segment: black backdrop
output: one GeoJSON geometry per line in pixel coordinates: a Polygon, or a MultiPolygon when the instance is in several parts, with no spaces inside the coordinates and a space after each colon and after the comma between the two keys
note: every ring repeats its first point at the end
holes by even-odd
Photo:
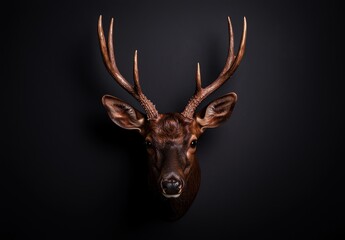
{"type": "Polygon", "coordinates": [[[108,1],[56,1],[16,3],[2,10],[11,14],[2,21],[4,63],[1,84],[2,121],[1,182],[1,232],[11,239],[191,239],[334,239],[343,230],[344,224],[340,160],[342,120],[338,115],[341,111],[340,87],[342,72],[331,68],[339,61],[337,33],[336,5],[329,1],[318,3],[313,1],[108,1]],[[206,100],[204,104],[225,93],[235,90],[239,98],[232,117],[219,128],[207,131],[199,141],[198,152],[202,174],[201,188],[196,200],[186,215],[176,222],[165,222],[158,218],[145,188],[146,159],[142,140],[136,133],[120,129],[110,121],[100,101],[103,94],[111,94],[126,100],[135,107],[141,108],[125,91],[115,84],[107,72],[101,59],[96,31],[97,21],[101,13],[106,29],[111,17],[115,18],[116,53],[120,70],[127,79],[132,80],[132,62],[134,50],[138,49],[141,80],[144,91],[161,112],[181,111],[194,91],[196,63],[200,61],[204,83],[210,83],[221,70],[225,61],[227,48],[227,16],[231,16],[234,28],[236,47],[239,43],[244,15],[248,19],[248,36],[246,54],[234,77],[206,100]]]}

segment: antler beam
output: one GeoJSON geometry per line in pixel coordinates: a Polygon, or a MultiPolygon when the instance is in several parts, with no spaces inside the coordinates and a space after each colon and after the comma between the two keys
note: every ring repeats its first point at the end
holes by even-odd
{"type": "Polygon", "coordinates": [[[189,101],[183,112],[181,114],[185,117],[191,119],[193,118],[196,109],[201,102],[208,96],[213,92],[219,88],[231,77],[238,67],[243,57],[245,50],[247,26],[246,19],[244,16],[244,23],[242,36],[240,45],[237,56],[234,55],[234,42],[233,31],[231,21],[229,16],[228,18],[229,43],[228,56],[224,67],[217,79],[210,84],[206,87],[202,89],[201,82],[200,66],[198,62],[197,68],[196,81],[196,90],[194,95],[189,101]]]}
{"type": "Polygon", "coordinates": [[[134,86],[131,85],[121,74],[117,67],[114,53],[113,40],[113,25],[114,19],[112,18],[110,23],[108,39],[108,46],[106,42],[102,24],[102,15],[100,15],[98,23],[98,35],[102,54],[104,63],[107,69],[111,75],[116,81],[119,85],[134,97],[141,105],[144,109],[147,115],[148,120],[152,120],[157,118],[159,114],[154,105],[143,93],[139,81],[138,65],[137,56],[137,51],[135,51],[134,58],[134,67],[133,71],[134,79],[134,86]]]}

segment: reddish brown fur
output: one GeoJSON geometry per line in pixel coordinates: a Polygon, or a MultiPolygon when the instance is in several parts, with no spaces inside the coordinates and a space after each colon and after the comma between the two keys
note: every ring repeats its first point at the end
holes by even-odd
{"type": "Polygon", "coordinates": [[[196,138],[201,134],[200,127],[196,124],[194,120],[187,119],[178,113],[170,113],[166,114],[160,114],[159,120],[153,121],[149,121],[145,132],[143,132],[143,136],[150,140],[155,147],[155,149],[148,149],[149,161],[149,165],[155,165],[157,168],[150,168],[150,182],[153,188],[161,195],[160,182],[162,175],[166,174],[165,165],[169,164],[170,166],[169,170],[174,172],[181,176],[185,183],[182,194],[177,198],[170,198],[168,199],[161,197],[166,217],[171,220],[176,220],[185,214],[196,197],[200,184],[200,170],[198,162],[195,155],[195,149],[192,149],[192,154],[187,154],[187,151],[189,151],[191,138],[196,138]],[[168,155],[170,151],[177,151],[181,153],[178,159],[164,159],[164,156],[168,155]]]}
{"type": "Polygon", "coordinates": [[[190,131],[189,128],[191,120],[185,118],[181,115],[177,113],[169,113],[167,114],[160,114],[159,118],[155,121],[150,121],[150,123],[148,126],[147,132],[148,134],[149,132],[152,137],[153,138],[163,142],[167,140],[168,139],[177,139],[182,138],[188,135],[190,131]]]}

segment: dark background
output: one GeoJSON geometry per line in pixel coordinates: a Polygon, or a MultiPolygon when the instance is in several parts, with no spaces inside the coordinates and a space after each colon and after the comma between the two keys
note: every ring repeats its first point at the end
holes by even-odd
{"type": "Polygon", "coordinates": [[[3,69],[1,78],[2,128],[1,175],[1,233],[9,239],[246,239],[341,239],[344,229],[342,169],[340,163],[344,158],[342,154],[343,130],[341,85],[344,79],[339,51],[341,31],[338,6],[331,1],[188,1],[76,1],[14,2],[8,7],[3,7],[2,34],[3,69]],[[244,15],[248,22],[248,36],[246,54],[235,75],[221,89],[210,96],[202,105],[227,92],[236,91],[239,99],[231,118],[219,128],[207,131],[199,141],[198,152],[202,174],[201,188],[193,205],[184,217],[176,222],[166,222],[157,217],[157,212],[146,191],[146,160],[142,139],[134,132],[122,130],[110,121],[100,101],[103,94],[111,94],[127,101],[140,110],[140,105],[111,79],[102,62],[96,30],[98,17],[101,13],[106,30],[111,17],[115,18],[116,55],[119,68],[126,78],[132,82],[132,62],[134,50],[138,48],[141,82],[145,93],[156,105],[160,112],[181,111],[194,91],[196,62],[200,62],[204,84],[210,83],[220,72],[225,62],[228,38],[226,17],[231,15],[235,37],[235,47],[239,44],[244,15]]]}

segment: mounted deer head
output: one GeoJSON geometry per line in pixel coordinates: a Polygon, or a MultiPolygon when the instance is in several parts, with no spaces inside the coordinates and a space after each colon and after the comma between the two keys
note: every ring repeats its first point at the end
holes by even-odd
{"type": "Polygon", "coordinates": [[[98,22],[98,34],[103,60],[107,69],[116,82],[137,100],[144,109],[146,114],[139,111],[127,103],[115,97],[108,95],[103,96],[102,102],[107,111],[110,118],[113,122],[122,128],[138,131],[145,140],[149,162],[149,180],[153,187],[160,196],[162,201],[166,208],[169,219],[175,220],[183,216],[191,205],[197,194],[200,183],[200,170],[196,155],[196,147],[198,139],[207,128],[215,128],[230,117],[237,100],[237,95],[231,92],[211,102],[200,112],[195,112],[199,104],[208,96],[224,84],[233,74],[238,67],[243,57],[245,50],[247,25],[245,17],[242,37],[237,56],[234,53],[234,41],[231,21],[228,16],[229,45],[228,56],[224,67],[217,79],[206,87],[202,87],[199,62],[197,66],[196,79],[196,88],[195,92],[182,113],[173,113],[159,114],[154,105],[143,93],[139,82],[137,50],[134,55],[134,85],[130,84],[120,73],[116,64],[113,45],[113,19],[111,19],[107,45],[102,25],[102,15],[98,22]]]}

